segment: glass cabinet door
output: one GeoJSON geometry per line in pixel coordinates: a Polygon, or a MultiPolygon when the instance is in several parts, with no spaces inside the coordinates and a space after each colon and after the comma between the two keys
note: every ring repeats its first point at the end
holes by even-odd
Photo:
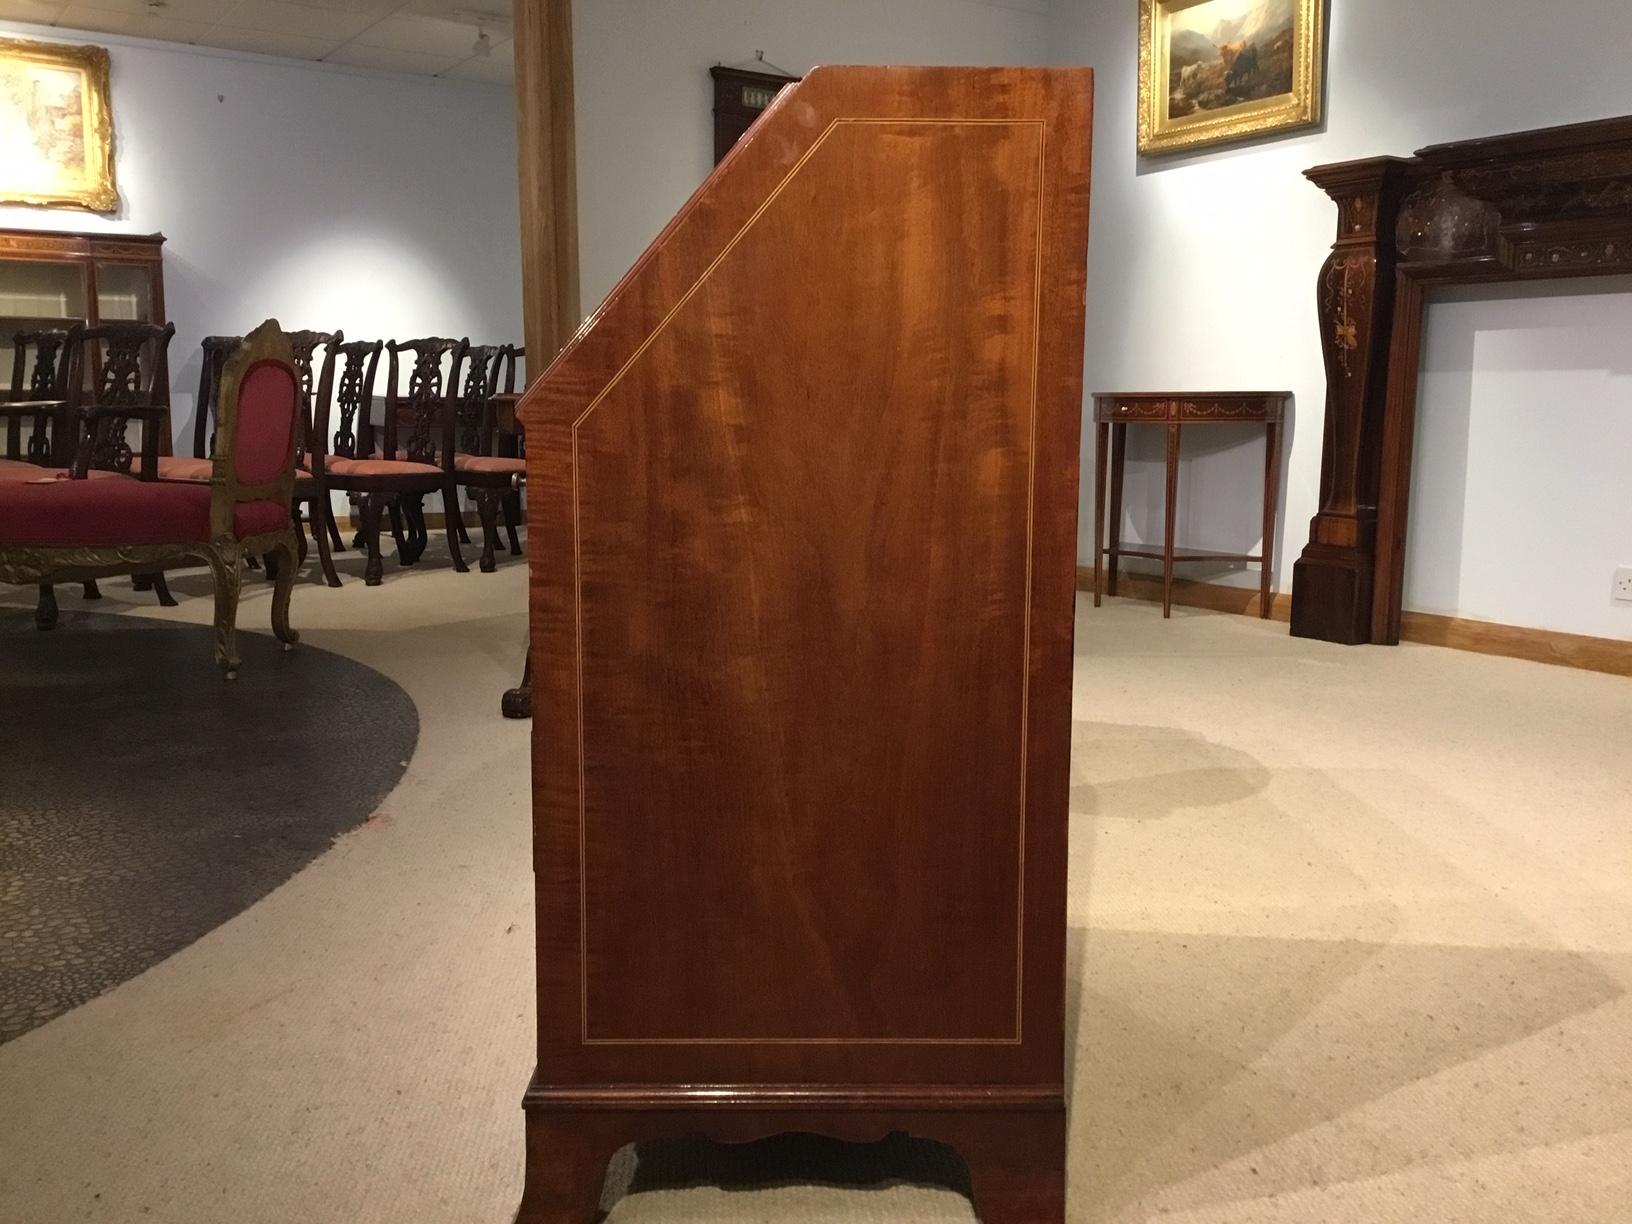
{"type": "Polygon", "coordinates": [[[99,262],[95,266],[97,293],[97,314],[101,322],[154,322],[154,269],[144,264],[99,262]]]}
{"type": "MultiPolygon", "coordinates": [[[[8,392],[13,380],[14,338],[17,333],[69,326],[87,319],[87,290],[83,266],[74,262],[8,260],[0,263],[0,388],[8,392]]],[[[21,371],[22,386],[26,388],[31,370],[21,371]]]]}

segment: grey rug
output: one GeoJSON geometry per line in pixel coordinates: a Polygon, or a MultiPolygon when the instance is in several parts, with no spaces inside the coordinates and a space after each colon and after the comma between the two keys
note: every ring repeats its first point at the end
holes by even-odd
{"type": "Polygon", "coordinates": [[[28,610],[0,610],[0,1044],[16,1037],[155,965],[266,895],[373,813],[401,778],[418,740],[419,719],[413,702],[394,681],[352,660],[302,644],[287,654],[265,633],[239,631],[242,668],[237,681],[224,682],[212,661],[210,628],[64,609],[57,629],[39,633],[28,610]]]}

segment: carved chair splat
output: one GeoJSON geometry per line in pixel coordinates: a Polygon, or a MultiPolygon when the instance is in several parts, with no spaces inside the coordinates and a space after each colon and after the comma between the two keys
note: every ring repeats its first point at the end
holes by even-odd
{"type": "MultiPolygon", "coordinates": [[[[450,399],[449,415],[454,426],[456,447],[451,462],[459,485],[468,490],[477,507],[483,531],[483,545],[478,568],[485,573],[494,572],[499,513],[508,499],[516,496],[525,478],[525,459],[495,454],[494,389],[498,374],[497,356],[500,350],[492,346],[473,346],[463,340],[454,351],[450,382],[463,388],[456,398],[450,399]]],[[[511,529],[511,552],[520,555],[519,541],[511,529]]]]}
{"type": "MultiPolygon", "coordinates": [[[[367,549],[365,584],[378,586],[383,579],[380,538],[383,512],[400,504],[410,520],[409,538],[397,531],[398,562],[406,567],[416,562],[424,546],[423,518],[418,508],[426,494],[441,491],[451,515],[458,507],[451,472],[437,463],[397,457],[397,418],[400,405],[395,392],[399,351],[414,347],[415,341],[404,344],[354,341],[334,346],[341,365],[336,391],[320,385],[316,400],[310,470],[329,487],[355,495],[359,509],[361,545],[367,549]],[[371,453],[372,426],[367,419],[382,350],[390,349],[390,379],[381,453],[371,453]],[[331,411],[337,406],[340,414],[334,434],[330,436],[331,411]]],[[[435,379],[426,371],[413,378],[410,397],[416,414],[429,413],[422,432],[439,440],[430,442],[432,459],[452,448],[440,435],[448,431],[439,354],[435,358],[435,379]]],[[[466,571],[456,531],[450,530],[449,545],[456,571],[466,571]]],[[[426,455],[425,440],[417,428],[410,440],[417,454],[426,455]]],[[[416,366],[433,362],[416,355],[416,366]]]]}

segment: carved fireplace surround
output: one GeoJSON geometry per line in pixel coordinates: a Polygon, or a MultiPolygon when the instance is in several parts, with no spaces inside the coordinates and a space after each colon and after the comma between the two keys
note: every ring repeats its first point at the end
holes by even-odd
{"type": "Polygon", "coordinates": [[[1318,307],[1328,382],[1319,511],[1312,521],[1309,542],[1294,568],[1292,634],[1336,642],[1395,644],[1399,641],[1410,468],[1426,292],[1437,285],[1599,275],[1632,272],[1632,121],[1629,117],[1423,148],[1412,158],[1383,157],[1315,167],[1305,173],[1338,203],[1338,235],[1319,280],[1318,307]]]}

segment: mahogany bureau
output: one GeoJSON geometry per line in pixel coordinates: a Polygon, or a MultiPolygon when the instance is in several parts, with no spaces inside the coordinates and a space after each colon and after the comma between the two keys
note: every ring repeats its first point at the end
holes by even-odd
{"type": "Polygon", "coordinates": [[[611,1155],[630,1141],[695,1133],[734,1143],[792,1130],[870,1141],[900,1130],[953,1145],[968,1163],[977,1209],[987,1224],[1064,1224],[1064,1043],[1067,821],[1091,95],[1086,69],[821,68],[782,92],[522,399],[528,459],[538,1037],[537,1071],[525,1095],[527,1167],[521,1222],[589,1224],[611,1155]]]}

